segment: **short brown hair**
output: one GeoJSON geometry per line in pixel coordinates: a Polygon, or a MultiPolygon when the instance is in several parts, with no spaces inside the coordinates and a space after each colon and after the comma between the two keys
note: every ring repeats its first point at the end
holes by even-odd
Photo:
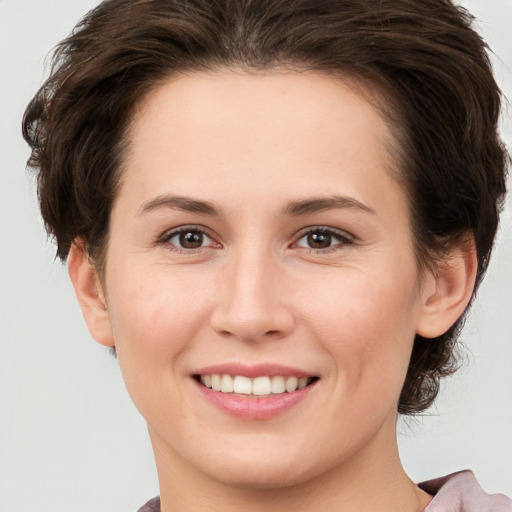
{"type": "MultiPolygon", "coordinates": [[[[399,177],[409,197],[416,252],[420,266],[431,264],[455,243],[470,238],[475,242],[478,261],[476,289],[486,269],[497,229],[499,213],[505,192],[506,153],[496,130],[500,107],[500,93],[492,74],[485,43],[471,27],[472,19],[468,12],[446,0],[235,0],[106,0],[82,19],[71,35],[56,48],[51,74],[27,108],[23,124],[24,136],[33,149],[28,165],[38,171],[38,187],[41,210],[48,232],[56,239],[59,257],[65,260],[75,237],[84,239],[88,253],[100,268],[108,236],[110,210],[119,184],[120,166],[125,148],[125,132],[135,105],[151,88],[176,72],[231,67],[262,69],[288,65],[358,79],[374,85],[390,105],[387,118],[399,144],[399,177]]],[[[425,410],[438,394],[440,378],[455,370],[453,351],[462,323],[461,318],[446,334],[434,339],[416,337],[407,377],[400,397],[399,412],[409,414],[425,410]]]]}

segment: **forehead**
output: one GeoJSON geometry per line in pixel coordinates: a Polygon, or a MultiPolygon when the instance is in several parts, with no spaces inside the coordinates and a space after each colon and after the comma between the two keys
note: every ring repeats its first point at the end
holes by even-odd
{"type": "Polygon", "coordinates": [[[221,128],[244,128],[243,135],[261,135],[260,128],[266,124],[275,129],[283,128],[289,132],[295,122],[295,135],[299,135],[300,127],[305,128],[303,134],[313,136],[316,130],[323,130],[330,124],[342,119],[350,122],[354,129],[371,118],[375,133],[379,137],[391,139],[384,117],[384,93],[377,86],[351,78],[342,79],[327,73],[274,68],[266,71],[247,71],[234,69],[221,69],[214,71],[176,74],[151,89],[138,104],[132,119],[131,132],[151,131],[151,126],[158,122],[167,129],[173,129],[172,123],[180,121],[179,128],[176,124],[174,136],[187,135],[190,128],[199,136],[201,132],[214,126],[217,131],[221,128]],[[248,132],[249,125],[253,126],[258,133],[248,132]]]}
{"type": "MultiPolygon", "coordinates": [[[[231,171],[230,184],[239,179],[248,183],[290,177],[297,183],[330,168],[352,168],[352,178],[367,179],[366,171],[377,166],[391,172],[396,166],[389,149],[394,143],[394,139],[368,88],[355,81],[343,81],[328,74],[279,70],[253,72],[222,70],[214,72],[191,73],[173,76],[147,94],[136,108],[129,132],[129,152],[124,165],[126,173],[155,178],[172,175],[174,188],[182,181],[200,180],[203,173],[220,178],[223,171],[231,171]]],[[[323,172],[324,184],[328,186],[329,176],[323,172]]]]}

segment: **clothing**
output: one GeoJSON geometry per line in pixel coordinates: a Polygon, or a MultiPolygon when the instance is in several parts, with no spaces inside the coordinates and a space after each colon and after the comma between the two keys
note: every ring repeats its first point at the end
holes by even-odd
{"type": "Polygon", "coordinates": [[[434,498],[423,512],[512,512],[512,500],[501,494],[496,494],[490,495],[484,492],[478,483],[472,471],[466,470],[443,477],[428,481],[418,484],[419,487],[428,493],[435,495],[434,498]]]}
{"type": "Polygon", "coordinates": [[[160,499],[161,498],[157,497],[152,499],[139,509],[138,512],[160,512],[160,499]]]}
{"type": "MultiPolygon", "coordinates": [[[[419,487],[428,493],[434,495],[433,499],[423,512],[512,512],[512,500],[501,494],[490,495],[484,492],[471,471],[466,470],[443,477],[428,481],[418,484],[419,487]]],[[[148,503],[138,510],[138,512],[160,512],[160,501],[158,497],[149,501],[148,503]]]]}

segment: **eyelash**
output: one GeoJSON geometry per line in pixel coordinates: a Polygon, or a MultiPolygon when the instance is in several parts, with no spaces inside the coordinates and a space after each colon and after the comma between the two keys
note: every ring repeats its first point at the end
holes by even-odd
{"type": "Polygon", "coordinates": [[[171,243],[172,239],[182,234],[191,233],[197,233],[207,238],[220,247],[222,245],[215,243],[213,237],[209,235],[206,229],[200,226],[194,225],[190,225],[188,226],[184,226],[164,232],[157,241],[158,244],[165,245],[168,250],[190,254],[195,253],[205,248],[204,246],[196,248],[187,248],[181,247],[175,244],[171,243]]]}
{"type": "Polygon", "coordinates": [[[311,254],[324,254],[337,251],[344,247],[350,246],[355,244],[355,240],[353,236],[343,231],[337,230],[333,228],[320,226],[316,226],[307,228],[301,231],[292,246],[300,247],[303,250],[311,254]],[[313,234],[317,234],[330,236],[333,240],[339,242],[326,248],[316,248],[301,246],[297,244],[305,237],[313,234]]]}
{"type": "MultiPolygon", "coordinates": [[[[354,245],[355,243],[354,237],[346,232],[323,226],[316,226],[303,229],[297,236],[291,246],[300,248],[300,250],[313,254],[324,254],[336,251],[343,247],[354,245]],[[326,248],[316,248],[299,245],[299,242],[304,238],[313,234],[318,235],[326,235],[339,242],[326,248]]],[[[157,241],[158,244],[165,245],[169,250],[188,254],[192,254],[202,250],[206,247],[212,246],[216,248],[222,247],[220,243],[214,241],[214,237],[208,234],[207,230],[201,226],[193,225],[180,227],[166,232],[161,235],[157,241]],[[197,233],[211,241],[211,245],[194,248],[189,248],[181,247],[171,242],[172,239],[185,233],[197,233]]]]}

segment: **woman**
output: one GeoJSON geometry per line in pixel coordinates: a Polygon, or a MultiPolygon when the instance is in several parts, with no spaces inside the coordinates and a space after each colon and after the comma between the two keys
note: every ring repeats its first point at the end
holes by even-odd
{"type": "Polygon", "coordinates": [[[58,50],[52,74],[26,110],[23,133],[32,147],[31,166],[37,169],[42,215],[68,270],[92,338],[116,351],[128,391],[148,425],[160,482],[160,496],[140,510],[372,510],[377,511],[510,510],[511,502],[503,496],[486,496],[468,472],[418,486],[411,482],[400,463],[396,439],[396,415],[425,411],[436,398],[441,378],[453,372],[453,347],[465,313],[486,270],[505,192],[505,151],[496,131],[500,100],[481,38],[471,29],[469,15],[444,0],[417,1],[229,1],[109,0],[90,13],[58,50]]]}

